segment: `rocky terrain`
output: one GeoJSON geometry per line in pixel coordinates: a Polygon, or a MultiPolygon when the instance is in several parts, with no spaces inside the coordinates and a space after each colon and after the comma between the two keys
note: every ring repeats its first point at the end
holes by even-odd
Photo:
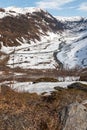
{"type": "Polygon", "coordinates": [[[70,17],[72,18],[55,17],[46,11],[38,8],[23,8],[9,7],[4,9],[0,8],[0,130],[87,130],[87,18],[81,17],[70,17]]]}
{"type": "MultiPolygon", "coordinates": [[[[51,93],[51,95],[38,95],[34,93],[33,94],[25,93],[21,93],[15,92],[8,87],[6,86],[2,86],[0,96],[0,129],[3,130],[47,130],[74,130],[72,129],[81,130],[86,130],[87,128],[87,86],[84,86],[84,89],[82,90],[78,88],[75,88],[75,84],[73,85],[74,87],[73,88],[65,89],[57,87],[56,88],[55,87],[56,91],[51,93]]],[[[82,86],[84,85],[79,84],[77,84],[80,88],[80,85],[82,86]]]]}

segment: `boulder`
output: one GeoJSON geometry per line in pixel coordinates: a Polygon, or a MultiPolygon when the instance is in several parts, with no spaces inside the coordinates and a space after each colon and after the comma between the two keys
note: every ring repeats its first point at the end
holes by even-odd
{"type": "Polygon", "coordinates": [[[77,102],[77,103],[70,104],[70,105],[62,109],[60,116],[61,115],[60,117],[62,124],[63,127],[62,130],[87,130],[87,110],[86,105],[87,101],[85,101],[85,102],[80,104],[80,103],[77,102]]]}
{"type": "Polygon", "coordinates": [[[67,86],[68,89],[76,89],[80,90],[87,91],[87,85],[85,84],[79,83],[81,82],[75,82],[77,83],[73,83],[67,86]]]}

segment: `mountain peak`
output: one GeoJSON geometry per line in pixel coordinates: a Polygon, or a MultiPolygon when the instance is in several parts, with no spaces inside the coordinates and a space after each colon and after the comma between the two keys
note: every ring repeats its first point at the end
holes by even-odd
{"type": "MultiPolygon", "coordinates": [[[[41,12],[42,10],[42,9],[33,7],[26,7],[22,8],[13,6],[5,8],[0,8],[0,19],[1,19],[7,16],[15,16],[13,17],[17,16],[21,15],[19,14],[24,15],[28,13],[32,14],[34,12],[41,12]]],[[[43,10],[45,13],[46,11],[43,10]]]]}
{"type": "Polygon", "coordinates": [[[5,11],[8,12],[14,11],[14,12],[23,14],[36,12],[40,12],[42,10],[40,8],[30,7],[25,7],[23,8],[13,6],[5,8],[5,11]]]}

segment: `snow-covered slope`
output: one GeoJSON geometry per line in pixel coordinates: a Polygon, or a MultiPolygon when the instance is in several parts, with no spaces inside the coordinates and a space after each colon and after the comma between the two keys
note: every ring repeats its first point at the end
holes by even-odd
{"type": "Polygon", "coordinates": [[[57,54],[58,61],[59,60],[60,60],[65,68],[83,67],[87,67],[87,20],[86,18],[78,17],[72,18],[73,17],[69,18],[59,18],[61,22],[62,20],[63,24],[64,22],[65,30],[62,36],[62,41],[64,42],[61,42],[62,46],[62,47],[57,54]]]}
{"type": "Polygon", "coordinates": [[[2,9],[1,8],[0,15],[0,22],[1,26],[0,31],[1,32],[0,37],[0,45],[1,51],[9,56],[9,61],[7,62],[7,66],[13,67],[13,61],[14,63],[14,67],[28,68],[43,69],[55,68],[55,65],[56,63],[53,56],[55,50],[56,51],[57,50],[60,42],[59,40],[60,36],[60,31],[63,31],[63,26],[61,22],[57,20],[57,19],[47,12],[43,10],[35,8],[20,8],[8,7],[10,8],[2,9]],[[15,52],[14,50],[15,48],[15,52]]]}
{"type": "Polygon", "coordinates": [[[72,17],[68,18],[58,17],[57,18],[52,16],[52,15],[45,11],[38,8],[24,8],[8,7],[10,8],[0,9],[0,49],[1,57],[6,60],[5,56],[7,55],[9,57],[7,62],[5,62],[7,66],[11,67],[20,67],[25,69],[29,68],[40,69],[50,69],[62,67],[69,68],[73,68],[77,66],[84,67],[82,68],[87,67],[87,18],[79,17],[72,17]],[[4,52],[4,56],[3,55],[4,52]]]}
{"type": "Polygon", "coordinates": [[[33,42],[40,41],[42,36],[47,35],[48,35],[48,31],[49,32],[57,33],[57,31],[61,31],[63,30],[63,26],[62,26],[61,22],[57,21],[52,15],[45,11],[40,9],[34,8],[14,8],[10,7],[5,9],[0,9],[0,39],[1,43],[0,44],[0,48],[2,48],[2,45],[7,46],[19,46],[26,43],[31,44],[31,42],[33,42]]]}
{"type": "Polygon", "coordinates": [[[14,16],[14,17],[19,15],[22,14],[31,13],[36,12],[40,12],[42,10],[39,8],[29,7],[21,8],[15,7],[11,6],[13,7],[8,7],[0,10],[0,18],[3,18],[7,16],[14,16]]]}
{"type": "MultiPolygon", "coordinates": [[[[7,64],[9,65],[7,66],[13,67],[13,61],[14,63],[14,67],[18,67],[18,66],[25,69],[25,68],[40,69],[50,69],[55,68],[56,63],[57,64],[55,60],[54,59],[53,55],[56,50],[57,52],[57,50],[59,46],[60,40],[59,42],[60,36],[60,35],[52,33],[49,32],[49,34],[48,32],[49,36],[46,36],[42,37],[42,38],[41,42],[38,42],[38,41],[35,43],[32,42],[31,45],[27,44],[23,45],[20,46],[22,47],[15,47],[15,52],[11,54],[10,53],[10,58],[7,64]],[[14,57],[14,62],[13,60],[14,57]]],[[[8,47],[9,51],[11,50],[8,47]]],[[[14,52],[14,47],[13,50],[14,52]]]]}

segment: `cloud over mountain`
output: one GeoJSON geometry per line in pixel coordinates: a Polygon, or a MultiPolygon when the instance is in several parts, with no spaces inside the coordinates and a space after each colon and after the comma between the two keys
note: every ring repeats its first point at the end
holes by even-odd
{"type": "Polygon", "coordinates": [[[41,8],[50,9],[61,9],[63,5],[64,5],[71,2],[76,1],[74,0],[61,0],[63,1],[58,0],[52,1],[54,0],[42,0],[38,2],[36,2],[36,5],[41,8]]]}

